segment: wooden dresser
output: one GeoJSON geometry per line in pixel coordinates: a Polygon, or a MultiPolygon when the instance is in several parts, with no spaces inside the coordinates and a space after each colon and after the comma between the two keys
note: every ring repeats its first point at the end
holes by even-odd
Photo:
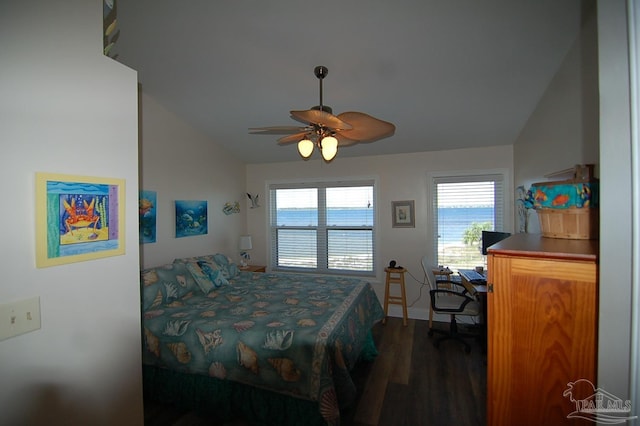
{"type": "Polygon", "coordinates": [[[566,419],[568,415],[576,410],[576,403],[563,395],[569,382],[585,378],[596,386],[598,299],[598,241],[544,238],[535,234],[516,234],[491,247],[488,252],[488,321],[487,426],[515,425],[594,424],[586,420],[566,419]]]}

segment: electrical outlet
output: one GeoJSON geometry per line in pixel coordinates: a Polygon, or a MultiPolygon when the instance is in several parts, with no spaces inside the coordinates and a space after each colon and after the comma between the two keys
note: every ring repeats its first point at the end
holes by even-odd
{"type": "Polygon", "coordinates": [[[32,298],[5,304],[0,304],[0,340],[2,340],[22,334],[40,329],[41,325],[40,310],[40,300],[38,296],[32,298]]]}

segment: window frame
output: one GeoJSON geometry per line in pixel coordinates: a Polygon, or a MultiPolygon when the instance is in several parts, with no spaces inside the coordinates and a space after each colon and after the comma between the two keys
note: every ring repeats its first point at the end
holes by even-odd
{"type": "Polygon", "coordinates": [[[275,272],[307,273],[312,274],[375,277],[377,268],[378,228],[378,179],[374,177],[354,177],[356,178],[327,179],[296,181],[279,181],[267,182],[266,189],[268,196],[269,207],[267,215],[267,244],[269,252],[268,256],[270,269],[275,272]],[[326,188],[345,187],[356,187],[358,186],[372,186],[373,225],[369,227],[363,226],[326,226],[326,220],[326,188]],[[372,269],[367,271],[329,268],[328,263],[328,249],[329,231],[340,230],[370,230],[372,243],[372,269]],[[274,214],[277,208],[275,201],[275,190],[282,189],[303,189],[306,188],[315,188],[319,190],[318,199],[318,222],[316,226],[307,227],[291,226],[276,226],[274,214]],[[278,252],[277,245],[277,233],[279,229],[300,229],[305,230],[316,229],[317,243],[317,268],[282,266],[277,265],[278,252]],[[325,209],[321,212],[321,208],[325,209]]]}
{"type": "Polygon", "coordinates": [[[441,260],[438,257],[438,234],[437,221],[438,217],[436,192],[438,183],[466,182],[488,180],[496,180],[492,177],[500,176],[502,179],[502,230],[506,232],[513,232],[513,208],[514,200],[512,176],[510,169],[504,168],[496,169],[481,169],[454,171],[432,172],[428,173],[427,196],[429,207],[429,212],[431,216],[427,222],[428,232],[428,246],[427,251],[429,258],[433,259],[433,264],[441,264],[441,260]]]}

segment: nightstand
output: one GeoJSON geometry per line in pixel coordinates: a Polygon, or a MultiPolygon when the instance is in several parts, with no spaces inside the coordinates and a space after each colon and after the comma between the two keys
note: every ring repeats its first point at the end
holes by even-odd
{"type": "Polygon", "coordinates": [[[266,272],[266,266],[262,265],[248,265],[245,267],[239,267],[239,270],[243,271],[254,272],[266,272]]]}

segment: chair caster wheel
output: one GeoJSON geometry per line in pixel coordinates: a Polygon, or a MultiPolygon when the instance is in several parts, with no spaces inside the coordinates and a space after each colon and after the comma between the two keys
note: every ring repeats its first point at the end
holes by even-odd
{"type": "Polygon", "coordinates": [[[432,331],[431,328],[428,332],[428,336],[431,337],[434,335],[433,329],[432,331]]]}

